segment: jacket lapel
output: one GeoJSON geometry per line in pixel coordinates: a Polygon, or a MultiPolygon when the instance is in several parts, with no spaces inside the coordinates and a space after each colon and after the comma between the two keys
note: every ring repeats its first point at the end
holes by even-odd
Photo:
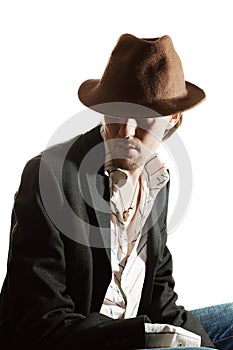
{"type": "Polygon", "coordinates": [[[104,142],[100,134],[100,127],[98,127],[89,132],[83,140],[83,148],[85,156],[83,158],[79,170],[79,176],[81,180],[83,195],[84,198],[88,207],[89,217],[91,226],[90,231],[90,243],[92,247],[105,248],[109,256],[110,240],[110,205],[109,182],[108,177],[104,174],[105,152],[104,142]]]}
{"type": "Polygon", "coordinates": [[[158,210],[157,206],[159,202],[156,200],[152,209],[151,213],[148,218],[143,228],[143,234],[148,234],[147,249],[147,253],[146,272],[145,279],[142,292],[140,304],[139,303],[138,315],[143,314],[149,314],[149,308],[152,297],[153,291],[153,283],[156,272],[156,267],[158,263],[160,248],[161,250],[161,232],[160,227],[158,221],[158,210]]]}
{"type": "MultiPolygon", "coordinates": [[[[97,127],[82,135],[72,142],[63,167],[63,179],[64,191],[69,201],[70,206],[82,225],[77,228],[74,224],[74,233],[69,245],[69,252],[73,251],[78,271],[80,268],[80,252],[82,252],[82,262],[85,267],[85,288],[76,296],[78,286],[72,283],[72,294],[74,299],[78,298],[82,300],[86,300],[85,305],[82,306],[85,312],[96,311],[100,307],[111,278],[110,249],[109,241],[110,237],[109,198],[109,189],[108,178],[104,173],[104,169],[105,151],[103,141],[100,134],[100,126],[97,127]],[[75,239],[75,230],[77,230],[78,239],[75,239]],[[79,244],[73,244],[74,240],[79,244]],[[87,292],[89,296],[87,301],[87,292]],[[79,239],[80,234],[82,239],[79,239]]],[[[75,263],[70,268],[71,274],[75,274],[75,263]]]]}

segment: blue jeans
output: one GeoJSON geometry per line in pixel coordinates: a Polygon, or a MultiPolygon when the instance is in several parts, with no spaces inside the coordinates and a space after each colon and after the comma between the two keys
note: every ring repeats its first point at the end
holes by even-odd
{"type": "MultiPolygon", "coordinates": [[[[224,350],[233,350],[233,303],[224,304],[213,306],[207,307],[190,311],[198,318],[208,334],[211,340],[214,344],[217,349],[224,350]]],[[[207,348],[201,347],[202,348],[191,347],[179,347],[179,349],[186,350],[208,350],[211,348],[207,348]]],[[[160,348],[160,350],[175,350],[178,348],[160,348]]]]}
{"type": "Polygon", "coordinates": [[[192,310],[192,313],[198,318],[208,334],[211,340],[214,344],[217,349],[226,350],[233,350],[233,303],[229,303],[227,304],[223,304],[204,308],[195,310],[192,310]]]}

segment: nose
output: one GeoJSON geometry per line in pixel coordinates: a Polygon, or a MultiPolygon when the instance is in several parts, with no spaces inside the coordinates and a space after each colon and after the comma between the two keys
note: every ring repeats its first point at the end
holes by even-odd
{"type": "Polygon", "coordinates": [[[134,136],[136,131],[137,125],[137,123],[135,119],[129,118],[120,124],[119,131],[119,136],[123,138],[127,138],[131,136],[134,136]]]}

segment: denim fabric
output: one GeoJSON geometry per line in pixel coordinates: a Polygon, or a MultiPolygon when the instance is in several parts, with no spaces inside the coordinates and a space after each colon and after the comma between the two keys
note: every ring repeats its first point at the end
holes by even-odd
{"type": "Polygon", "coordinates": [[[191,311],[200,321],[217,349],[226,350],[233,350],[233,303],[224,304],[213,306],[207,307],[200,309],[193,310],[191,311]]]}

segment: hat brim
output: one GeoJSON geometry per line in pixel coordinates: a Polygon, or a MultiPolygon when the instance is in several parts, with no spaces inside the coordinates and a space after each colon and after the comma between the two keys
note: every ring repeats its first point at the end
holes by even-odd
{"type": "Polygon", "coordinates": [[[148,103],[144,101],[129,99],[131,100],[121,99],[118,97],[110,95],[109,92],[104,90],[100,83],[100,80],[94,79],[89,79],[91,80],[84,81],[79,88],[78,95],[81,102],[86,106],[100,113],[111,116],[127,117],[131,116],[140,117],[158,117],[171,115],[188,110],[197,105],[205,99],[205,92],[197,86],[191,83],[186,81],[186,89],[187,93],[185,96],[169,99],[163,99],[156,100],[152,103],[148,103]]]}

